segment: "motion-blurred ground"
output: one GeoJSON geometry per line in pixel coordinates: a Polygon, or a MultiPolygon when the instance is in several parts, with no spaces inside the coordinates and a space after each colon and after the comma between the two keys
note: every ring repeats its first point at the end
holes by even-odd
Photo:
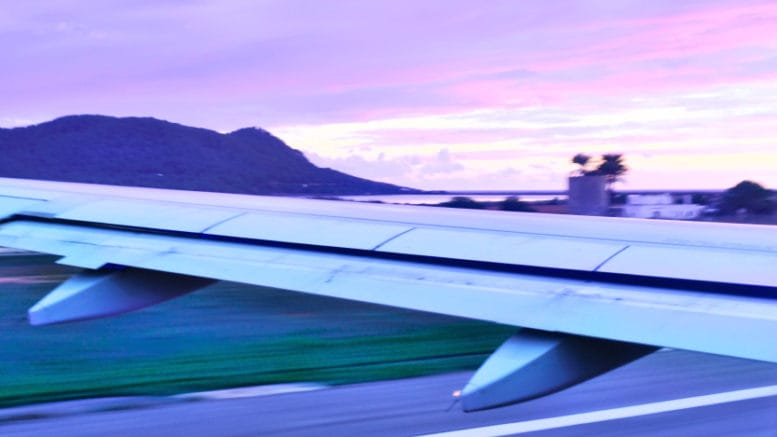
{"type": "Polygon", "coordinates": [[[28,325],[25,311],[76,269],[54,265],[52,256],[13,254],[0,257],[0,407],[56,400],[99,396],[160,395],[260,384],[303,381],[336,384],[405,377],[474,368],[512,332],[513,328],[446,317],[231,283],[220,283],[183,297],[144,310],[112,318],[54,326],[34,327],[28,325]]]}

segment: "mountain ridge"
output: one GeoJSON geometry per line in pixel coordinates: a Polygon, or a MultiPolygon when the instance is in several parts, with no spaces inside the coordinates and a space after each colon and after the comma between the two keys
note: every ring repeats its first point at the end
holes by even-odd
{"type": "Polygon", "coordinates": [[[204,128],[193,127],[149,117],[116,117],[101,115],[69,115],[31,126],[0,129],[0,176],[4,177],[190,190],[269,195],[339,195],[412,193],[421,191],[356,177],[328,168],[320,168],[310,163],[301,151],[292,148],[266,130],[253,127],[243,128],[224,134],[204,128]]]}

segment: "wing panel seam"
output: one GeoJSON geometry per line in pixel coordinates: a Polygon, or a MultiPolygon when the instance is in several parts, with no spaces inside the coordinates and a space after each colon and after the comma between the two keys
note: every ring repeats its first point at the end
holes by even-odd
{"type": "Polygon", "coordinates": [[[371,249],[371,251],[376,251],[388,243],[414,230],[418,228],[416,227],[412,227],[410,228],[405,230],[391,237],[380,243],[371,249]]]}
{"type": "Polygon", "coordinates": [[[612,259],[631,247],[631,245],[626,245],[626,246],[617,251],[608,257],[604,260],[591,271],[595,272],[598,272],[600,268],[601,268],[612,259]]]}
{"type": "Polygon", "coordinates": [[[216,227],[233,220],[245,215],[249,214],[248,210],[221,220],[217,222],[207,226],[203,229],[198,232],[202,233],[206,233],[216,227]]]}

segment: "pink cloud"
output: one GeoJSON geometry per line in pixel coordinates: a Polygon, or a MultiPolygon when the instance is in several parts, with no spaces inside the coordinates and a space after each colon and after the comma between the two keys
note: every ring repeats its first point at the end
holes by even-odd
{"type": "Polygon", "coordinates": [[[774,37],[774,21],[777,17],[777,4],[761,4],[738,6],[727,5],[708,8],[701,8],[679,14],[641,19],[626,19],[588,23],[573,29],[572,34],[599,34],[596,38],[581,39],[579,43],[572,41],[568,49],[541,55],[537,58],[540,62],[531,65],[532,69],[542,71],[572,68],[605,62],[621,64],[625,63],[680,58],[724,51],[745,46],[752,46],[772,49],[777,48],[777,41],[774,37]]]}
{"type": "MultiPolygon", "coordinates": [[[[538,129],[484,128],[464,129],[366,129],[374,149],[444,143],[455,159],[507,159],[508,152],[491,150],[490,143],[517,139],[534,156],[563,157],[567,150],[584,151],[619,143],[627,150],[650,151],[658,143],[705,141],[714,137],[751,148],[760,147],[764,138],[775,137],[773,122],[777,112],[768,99],[775,89],[763,85],[777,81],[777,2],[600,0],[563,2],[494,0],[480,4],[465,0],[338,2],[281,1],[101,2],[97,6],[73,0],[63,0],[42,6],[31,2],[8,3],[0,20],[0,43],[4,48],[1,119],[42,121],[53,116],[79,112],[153,116],[225,131],[254,124],[268,128],[468,113],[484,113],[489,126],[537,124],[538,129]],[[652,108],[683,107],[690,115],[676,119],[601,121],[609,114],[639,109],[641,104],[652,108]],[[760,99],[728,93],[757,87],[766,94],[760,99]],[[697,115],[715,108],[738,108],[727,117],[697,115]],[[483,152],[463,152],[456,146],[483,143],[483,152]],[[759,104],[761,120],[742,110],[759,104]],[[578,127],[589,115],[600,115],[590,126],[578,127]],[[694,93],[710,95],[695,101],[682,96],[694,93]]],[[[421,165],[399,161],[378,166],[398,173],[421,165]]],[[[351,168],[367,164],[352,159],[351,168]]]]}

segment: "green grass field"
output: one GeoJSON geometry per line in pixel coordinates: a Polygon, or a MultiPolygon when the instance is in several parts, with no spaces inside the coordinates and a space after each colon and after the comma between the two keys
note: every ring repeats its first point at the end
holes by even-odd
{"type": "Polygon", "coordinates": [[[183,297],[147,309],[112,318],[46,327],[29,327],[25,311],[74,270],[54,265],[52,256],[0,256],[0,407],[74,398],[128,395],[161,395],[251,385],[303,381],[336,384],[409,377],[477,367],[514,329],[509,327],[231,283],[220,283],[183,297]]]}

